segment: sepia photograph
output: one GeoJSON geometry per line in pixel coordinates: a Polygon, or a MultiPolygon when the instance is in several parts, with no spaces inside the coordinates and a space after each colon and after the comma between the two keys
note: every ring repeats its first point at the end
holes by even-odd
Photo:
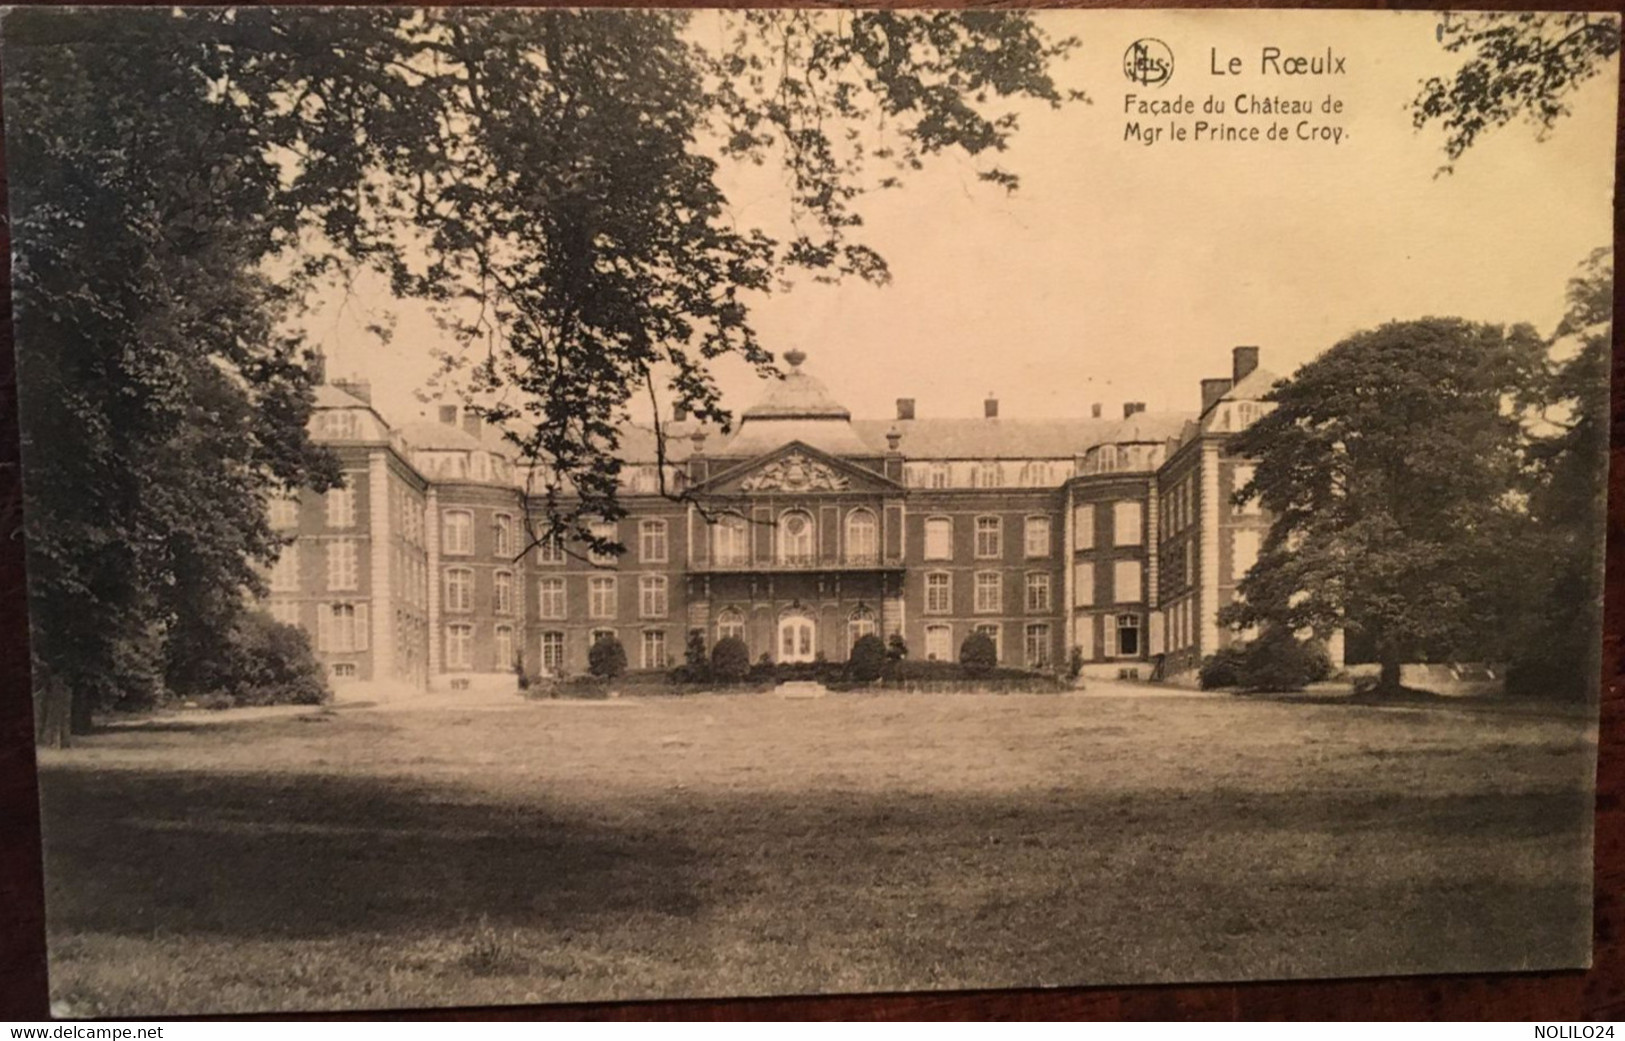
{"type": "Polygon", "coordinates": [[[1619,16],[1556,12],[72,7],[9,7],[0,16],[34,728],[40,796],[51,1012],[61,1018],[172,1016],[1586,969],[1590,965],[1609,434],[1619,16]]]}

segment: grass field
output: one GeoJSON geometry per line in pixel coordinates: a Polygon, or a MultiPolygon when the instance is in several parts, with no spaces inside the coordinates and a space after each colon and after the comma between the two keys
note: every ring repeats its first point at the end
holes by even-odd
{"type": "Polygon", "coordinates": [[[137,1014],[1400,973],[1573,966],[1588,960],[1591,778],[1596,725],[1574,716],[1455,709],[1296,705],[1218,697],[840,695],[798,702],[765,695],[522,704],[510,709],[214,714],[120,728],[43,757],[53,994],[63,1014],[137,1014]]]}

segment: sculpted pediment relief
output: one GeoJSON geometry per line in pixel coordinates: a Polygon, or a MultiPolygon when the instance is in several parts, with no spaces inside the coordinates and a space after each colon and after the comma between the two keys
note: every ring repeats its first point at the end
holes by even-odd
{"type": "Polygon", "coordinates": [[[739,484],[740,490],[747,492],[770,492],[843,491],[850,487],[850,480],[847,475],[826,464],[799,452],[790,452],[743,478],[739,484]]]}

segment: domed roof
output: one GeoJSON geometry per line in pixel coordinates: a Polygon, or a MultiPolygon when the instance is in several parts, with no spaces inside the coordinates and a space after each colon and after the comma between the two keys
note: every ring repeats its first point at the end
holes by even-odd
{"type": "Polygon", "coordinates": [[[756,404],[742,412],[742,421],[769,419],[823,419],[850,420],[851,413],[832,397],[822,382],[802,371],[801,366],[807,357],[803,351],[792,349],[782,356],[790,367],[780,380],[773,384],[756,404]]]}

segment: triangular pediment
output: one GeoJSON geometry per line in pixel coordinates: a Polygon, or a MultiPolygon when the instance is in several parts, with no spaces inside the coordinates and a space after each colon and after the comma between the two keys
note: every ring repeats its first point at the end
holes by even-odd
{"type": "Polygon", "coordinates": [[[714,474],[700,487],[704,493],[727,496],[874,493],[887,493],[901,490],[901,486],[882,474],[819,450],[799,441],[792,441],[767,454],[735,464],[714,474]]]}

